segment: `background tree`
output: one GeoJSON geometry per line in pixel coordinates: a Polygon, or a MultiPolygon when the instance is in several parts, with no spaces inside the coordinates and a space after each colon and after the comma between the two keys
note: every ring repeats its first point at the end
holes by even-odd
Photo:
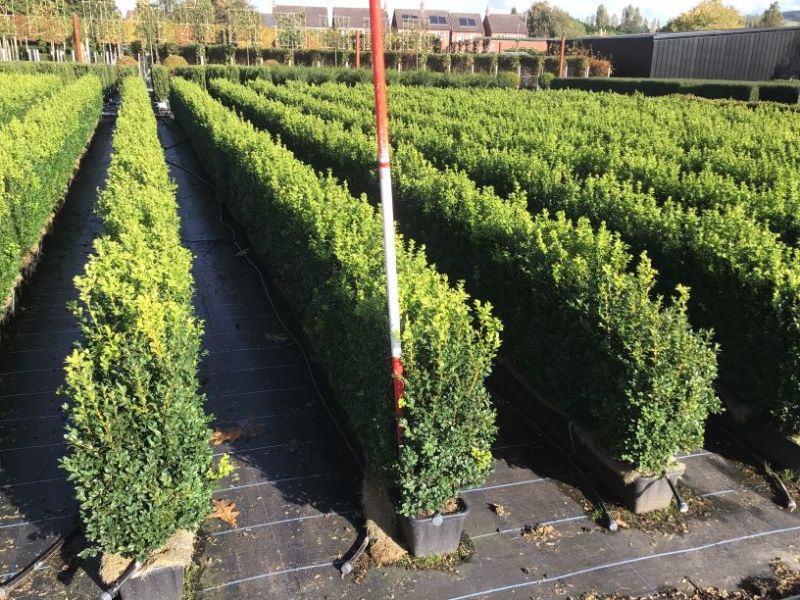
{"type": "Polygon", "coordinates": [[[528,12],[527,23],[529,34],[533,37],[579,37],[586,34],[586,27],[562,9],[552,6],[546,1],[534,2],[528,12]]]}
{"type": "Polygon", "coordinates": [[[722,0],[702,0],[698,5],[667,23],[666,27],[667,31],[692,31],[722,29],[731,29],[743,27],[745,22],[743,16],[734,7],[723,4],[722,0]]]}
{"type": "Polygon", "coordinates": [[[619,33],[625,33],[629,34],[638,33],[643,33],[649,31],[649,26],[646,20],[642,15],[638,6],[628,5],[622,9],[621,21],[618,29],[619,33]]]}
{"type": "Polygon", "coordinates": [[[610,16],[606,8],[603,4],[600,4],[597,9],[595,16],[594,23],[595,27],[602,33],[603,33],[609,29],[611,25],[611,21],[610,16]]]}
{"type": "Polygon", "coordinates": [[[783,15],[778,2],[772,2],[768,8],[763,14],[759,23],[758,26],[763,27],[780,27],[783,25],[784,21],[783,15]]]}

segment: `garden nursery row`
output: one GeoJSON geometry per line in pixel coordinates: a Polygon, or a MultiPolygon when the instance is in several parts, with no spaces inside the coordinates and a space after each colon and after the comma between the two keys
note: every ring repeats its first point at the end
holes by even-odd
{"type": "MultiPolygon", "coordinates": [[[[396,244],[402,329],[404,394],[396,413],[388,363],[385,268],[377,166],[372,84],[265,76],[270,70],[187,67],[172,73],[153,68],[155,99],[167,99],[176,123],[203,165],[206,175],[295,314],[368,470],[387,491],[397,515],[411,521],[454,512],[452,501],[489,478],[499,426],[489,375],[498,369],[530,392],[519,404],[525,416],[564,432],[566,446],[579,444],[612,474],[609,486],[635,512],[664,508],[673,496],[629,498],[631,480],[675,482],[684,468],[677,458],[703,447],[708,420],[715,417],[748,432],[748,444],[777,467],[800,470],[800,122],[783,106],[671,96],[656,98],[567,90],[534,92],[398,80],[388,88],[398,233],[396,244]]],[[[17,296],[39,259],[40,247],[103,112],[104,97],[120,97],[110,162],[95,212],[103,226],[81,274],[74,281],[78,299],[69,306],[81,333],[64,366],[67,455],[60,462],[75,492],[89,554],[145,559],[181,530],[195,530],[212,509],[212,496],[229,470],[229,458],[212,451],[213,424],[201,383],[204,324],[197,311],[192,253],[182,235],[176,191],[146,84],[134,69],[59,65],[36,67],[0,65],[0,288],[4,301],[0,323],[14,317],[17,296]]]]}

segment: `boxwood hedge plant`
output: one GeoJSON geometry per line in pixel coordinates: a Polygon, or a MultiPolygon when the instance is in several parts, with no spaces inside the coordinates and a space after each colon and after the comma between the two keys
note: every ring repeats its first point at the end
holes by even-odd
{"type": "Polygon", "coordinates": [[[49,74],[58,75],[66,85],[85,75],[93,75],[101,81],[105,93],[110,93],[117,88],[121,78],[136,74],[137,66],[118,66],[98,64],[59,63],[48,61],[35,62],[31,61],[13,61],[0,63],[0,72],[9,73],[49,74]]]}
{"type": "MultiPolygon", "coordinates": [[[[492,302],[506,326],[504,347],[508,357],[573,418],[594,430],[609,454],[645,474],[659,474],[671,464],[677,452],[701,446],[707,415],[720,407],[712,385],[717,373],[716,353],[707,330],[693,331],[686,315],[687,289],[678,286],[670,304],[655,293],[656,273],[644,253],[636,261],[621,238],[604,227],[594,230],[586,218],[572,222],[560,214],[530,216],[521,197],[502,200],[491,188],[479,189],[463,172],[435,169],[411,144],[400,143],[395,154],[400,228],[420,243],[425,243],[436,264],[453,277],[463,278],[475,296],[492,302]]],[[[217,79],[209,84],[211,92],[261,127],[278,134],[285,143],[319,169],[327,168],[362,189],[370,175],[374,141],[357,129],[346,129],[335,121],[327,121],[262,96],[244,86],[217,79]]]]}
{"type": "Polygon", "coordinates": [[[21,118],[39,99],[47,97],[63,86],[59,78],[53,75],[36,75],[20,73],[6,73],[0,72],[0,126],[8,121],[13,117],[21,118]]]}
{"type": "Polygon", "coordinates": [[[168,175],[145,85],[139,78],[127,78],[122,84],[122,99],[106,186],[101,194],[98,210],[105,224],[105,235],[97,239],[83,275],[75,278],[80,300],[71,307],[78,318],[84,338],[66,360],[66,392],[72,401],[64,406],[70,413],[65,435],[70,450],[62,463],[74,485],[89,546],[87,553],[115,553],[142,558],[163,544],[177,528],[193,529],[209,509],[213,476],[209,421],[203,410],[204,397],[198,391],[197,373],[203,324],[193,315],[192,298],[191,253],[181,246],[174,187],[168,175]]]}
{"type": "Polygon", "coordinates": [[[151,76],[154,96],[157,101],[162,102],[167,100],[169,95],[170,75],[169,70],[165,67],[161,65],[153,65],[151,72],[151,76]]]}
{"type": "Polygon", "coordinates": [[[100,81],[96,77],[88,76],[68,85],[33,105],[21,119],[13,118],[0,128],[0,320],[5,311],[21,270],[29,256],[31,249],[39,243],[42,232],[60,200],[77,166],[77,162],[95,129],[102,109],[102,93],[100,81]]]}
{"type": "Polygon", "coordinates": [[[329,177],[320,177],[281,146],[211,98],[196,84],[177,78],[172,81],[171,107],[239,222],[246,225],[251,240],[288,293],[324,366],[372,467],[399,491],[398,512],[410,516],[438,511],[465,486],[479,485],[492,465],[490,448],[496,432],[494,411],[484,383],[499,345],[500,324],[488,305],[471,301],[461,285],[453,286],[426,262],[424,250],[397,238],[406,388],[402,418],[403,444],[397,453],[389,369],[385,279],[383,260],[381,217],[365,198],[356,198],[329,177]]]}
{"type": "MultiPolygon", "coordinates": [[[[563,211],[570,219],[585,217],[620,234],[636,253],[647,252],[659,273],[659,287],[667,293],[679,282],[692,288],[688,312],[693,326],[712,328],[720,345],[720,377],[739,399],[787,435],[800,433],[800,274],[796,240],[800,230],[797,125],[776,107],[762,106],[752,110],[743,105],[595,95],[578,92],[535,95],[529,106],[516,95],[489,92],[433,91],[393,88],[391,98],[395,128],[393,143],[411,145],[440,169],[458,168],[479,186],[491,186],[501,198],[517,198],[524,193],[531,213],[563,211]],[[556,123],[546,115],[560,114],[556,123]],[[585,117],[602,112],[602,118],[585,117]]],[[[369,90],[363,87],[289,85],[279,86],[256,80],[247,84],[262,96],[279,102],[257,102],[226,82],[210,83],[211,92],[240,107],[254,121],[275,131],[318,168],[329,166],[362,186],[356,167],[339,168],[344,161],[370,146],[347,128],[371,134],[375,121],[369,117],[369,90]],[[313,120],[303,119],[298,110],[334,123],[325,127],[324,145],[315,138],[313,120]]]]}

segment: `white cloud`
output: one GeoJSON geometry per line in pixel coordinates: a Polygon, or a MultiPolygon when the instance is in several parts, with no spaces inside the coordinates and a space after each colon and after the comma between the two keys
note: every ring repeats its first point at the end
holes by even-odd
{"type": "MultiPolygon", "coordinates": [[[[611,13],[619,13],[623,7],[631,3],[640,7],[644,15],[650,18],[658,18],[662,23],[696,5],[699,0],[673,0],[666,2],[639,3],[629,0],[606,0],[602,2],[611,13]]],[[[531,0],[461,0],[454,2],[439,0],[427,0],[425,4],[427,8],[432,8],[483,13],[488,6],[492,9],[500,11],[508,11],[513,7],[523,10],[531,4],[531,0]]],[[[576,17],[581,19],[594,13],[601,0],[551,0],[552,3],[566,10],[576,17]]],[[[312,5],[368,7],[368,0],[282,0],[277,3],[312,5]]],[[[731,4],[746,15],[764,12],[771,0],[727,0],[726,4],[731,4]]],[[[396,7],[417,7],[419,0],[401,0],[387,3],[390,12],[396,7]]],[[[250,0],[259,11],[267,12],[271,10],[272,0],[250,0]]],[[[136,0],[115,0],[122,11],[132,9],[136,0]]],[[[782,10],[800,10],[800,2],[781,2],[782,10]]]]}

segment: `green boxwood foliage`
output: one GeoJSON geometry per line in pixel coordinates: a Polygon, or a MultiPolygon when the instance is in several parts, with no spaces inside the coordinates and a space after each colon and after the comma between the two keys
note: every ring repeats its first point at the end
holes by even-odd
{"type": "MultiPolygon", "coordinates": [[[[597,432],[609,452],[644,473],[659,473],[669,465],[677,452],[701,445],[707,414],[720,408],[712,386],[716,373],[716,357],[707,332],[691,330],[686,316],[687,289],[679,287],[669,307],[654,293],[655,272],[645,254],[636,263],[621,238],[602,227],[595,232],[585,218],[571,223],[561,215],[551,219],[546,212],[533,217],[526,212],[524,198],[503,201],[490,189],[479,190],[462,172],[436,170],[412,145],[401,142],[395,155],[401,228],[420,243],[425,243],[436,262],[452,276],[465,279],[472,293],[493,303],[506,326],[505,345],[509,358],[524,370],[567,412],[597,432]]],[[[362,190],[375,178],[371,173],[374,141],[356,129],[346,129],[337,121],[327,121],[266,98],[245,87],[217,79],[209,84],[212,93],[257,125],[272,132],[318,169],[329,168],[362,190]]],[[[300,87],[294,93],[303,98],[300,87]]]]}
{"type": "Polygon", "coordinates": [[[20,119],[14,118],[0,128],[0,319],[6,311],[9,297],[32,248],[38,244],[43,230],[61,198],[77,166],[77,162],[96,126],[102,109],[102,93],[100,81],[92,75],[68,85],[48,98],[41,99],[20,119]]]}
{"type": "Polygon", "coordinates": [[[137,66],[119,66],[96,64],[61,63],[51,62],[13,61],[0,63],[0,72],[47,74],[54,74],[60,76],[65,83],[70,83],[87,74],[92,74],[101,80],[105,94],[113,92],[122,77],[137,74],[137,66]]]}
{"type": "MultiPolygon", "coordinates": [[[[647,251],[660,273],[662,291],[682,282],[691,286],[690,316],[695,327],[712,327],[722,348],[720,358],[721,375],[728,388],[784,433],[795,435],[800,429],[800,276],[796,245],[800,229],[798,219],[798,124],[786,116],[789,109],[765,104],[752,108],[737,102],[688,101],[683,98],[651,98],[567,92],[529,96],[487,91],[474,93],[396,88],[389,91],[393,120],[404,125],[393,130],[393,142],[408,142],[440,168],[458,167],[480,186],[492,186],[500,196],[516,200],[522,192],[532,213],[564,211],[571,218],[587,217],[596,225],[607,224],[638,252],[647,251]],[[549,115],[561,115],[555,123],[549,115]]],[[[371,100],[365,88],[274,86],[255,81],[250,86],[269,97],[329,120],[345,123],[369,134],[375,126],[366,116],[371,100]]]]}
{"type": "Polygon", "coordinates": [[[115,553],[142,558],[163,544],[177,528],[193,529],[209,510],[212,474],[209,419],[203,412],[204,397],[198,391],[197,373],[203,324],[192,313],[191,253],[181,246],[175,193],[157,136],[156,124],[144,83],[140,78],[127,78],[122,84],[122,100],[106,186],[101,194],[98,211],[104,221],[105,235],[97,240],[82,277],[75,278],[80,300],[71,307],[80,322],[84,339],[76,345],[66,364],[66,392],[71,399],[65,437],[70,449],[62,464],[74,486],[89,545],[86,554],[115,553]]]}
{"type": "Polygon", "coordinates": [[[710,99],[729,99],[754,102],[760,100],[797,104],[800,86],[791,82],[712,81],[696,80],[633,78],[560,78],[553,82],[552,89],[574,89],[588,91],[606,91],[626,94],[641,93],[648,96],[660,96],[674,94],[687,94],[710,99]]]}
{"type": "Polygon", "coordinates": [[[491,466],[490,446],[495,436],[494,412],[484,384],[499,344],[499,324],[487,305],[471,301],[461,286],[453,287],[427,263],[423,250],[397,239],[406,391],[402,425],[404,436],[399,458],[396,447],[389,373],[385,282],[380,214],[362,198],[357,199],[330,178],[321,178],[266,134],[258,132],[194,84],[178,78],[173,81],[171,101],[173,110],[239,222],[246,225],[253,243],[285,287],[329,375],[332,384],[373,467],[386,475],[399,491],[399,513],[413,515],[438,510],[464,486],[480,484],[491,466]]]}
{"type": "Polygon", "coordinates": [[[160,65],[153,65],[151,72],[153,91],[156,100],[160,102],[166,101],[169,96],[170,75],[167,67],[160,65]]]}
{"type": "Polygon", "coordinates": [[[46,75],[15,73],[0,73],[0,127],[13,117],[22,117],[30,108],[39,99],[50,95],[62,86],[60,79],[53,75],[46,75]]]}
{"type": "MultiPolygon", "coordinates": [[[[243,82],[255,79],[264,79],[280,85],[290,81],[301,81],[316,85],[320,85],[329,82],[356,83],[372,83],[372,72],[367,69],[333,68],[325,67],[293,67],[281,65],[267,66],[235,66],[210,65],[203,67],[194,66],[180,67],[175,70],[176,75],[198,83],[204,83],[211,79],[222,78],[237,82],[243,82]]],[[[410,69],[401,71],[391,70],[387,72],[387,83],[414,86],[448,88],[515,88],[519,86],[519,76],[514,72],[464,74],[466,73],[440,73],[418,69],[410,69]]]]}

